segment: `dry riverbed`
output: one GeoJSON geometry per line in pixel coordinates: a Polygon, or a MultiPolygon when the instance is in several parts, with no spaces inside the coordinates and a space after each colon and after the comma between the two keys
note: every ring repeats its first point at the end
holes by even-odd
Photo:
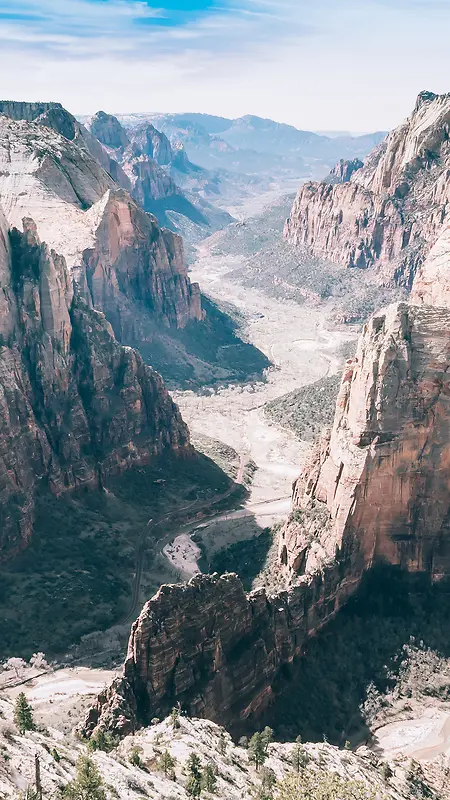
{"type": "MultiPolygon", "coordinates": [[[[326,328],[329,307],[313,308],[272,298],[255,289],[241,286],[234,280],[227,279],[227,275],[244,265],[244,257],[212,255],[220,236],[220,232],[198,245],[198,257],[191,269],[191,279],[200,283],[202,290],[216,302],[234,305],[244,322],[240,334],[267,355],[273,366],[267,370],[265,381],[240,385],[228,385],[206,393],[179,391],[172,394],[190,428],[194,444],[205,436],[224,443],[256,467],[248,498],[243,509],[230,513],[201,528],[201,545],[208,556],[238,540],[252,536],[286,517],[290,509],[291,484],[299,473],[310,444],[297,438],[293,433],[270,422],[263,413],[265,404],[293,390],[339,371],[342,361],[340,350],[342,344],[356,338],[357,330],[347,327],[331,331],[326,328]]],[[[197,570],[201,551],[194,542],[189,542],[189,534],[182,532],[165,546],[164,553],[182,577],[191,577],[197,570]]]]}

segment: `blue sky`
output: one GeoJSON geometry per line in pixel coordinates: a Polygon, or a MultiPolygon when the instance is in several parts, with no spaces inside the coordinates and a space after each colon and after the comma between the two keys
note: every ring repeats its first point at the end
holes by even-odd
{"type": "Polygon", "coordinates": [[[192,110],[234,116],[251,112],[311,129],[375,130],[394,126],[410,111],[419,90],[450,91],[450,49],[447,42],[450,29],[450,0],[159,0],[0,0],[0,97],[7,99],[57,99],[75,113],[91,113],[101,108],[111,112],[192,110]]]}

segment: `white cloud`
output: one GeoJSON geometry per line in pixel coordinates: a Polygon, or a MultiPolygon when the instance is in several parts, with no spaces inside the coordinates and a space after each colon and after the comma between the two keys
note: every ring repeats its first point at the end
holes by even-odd
{"type": "Polygon", "coordinates": [[[105,17],[106,4],[92,5],[83,0],[27,0],[28,8],[49,15],[64,7],[65,20],[77,18],[71,29],[60,20],[57,24],[0,24],[0,96],[21,99],[56,99],[75,112],[91,113],[101,108],[108,111],[202,111],[229,116],[253,113],[285,121],[306,129],[384,129],[397,123],[410,111],[417,93],[424,88],[446,92],[450,57],[446,39],[450,14],[448,1],[431,0],[428,10],[423,0],[415,0],[405,8],[404,0],[298,0],[241,0],[233,11],[233,0],[224,0],[222,9],[175,28],[141,23],[149,11],[146,4],[112,0],[113,16],[105,17]],[[78,26],[86,11],[84,33],[78,26]],[[434,25],[430,25],[430,8],[435,15],[434,25]],[[427,21],[427,36],[422,35],[427,21]]]}

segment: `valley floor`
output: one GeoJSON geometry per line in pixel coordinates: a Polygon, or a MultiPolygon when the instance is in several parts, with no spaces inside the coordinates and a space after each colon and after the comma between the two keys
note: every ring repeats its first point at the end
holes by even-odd
{"type": "MultiPolygon", "coordinates": [[[[266,355],[274,365],[267,370],[265,381],[243,385],[230,385],[206,392],[179,391],[172,393],[190,429],[195,445],[205,437],[224,443],[239,453],[241,458],[253,465],[254,473],[249,496],[243,509],[226,515],[209,526],[203,525],[201,531],[202,544],[208,558],[216,551],[240,539],[246,538],[286,517],[290,509],[291,484],[299,473],[310,443],[296,437],[292,431],[273,424],[264,413],[265,404],[298,388],[338,372],[342,363],[341,346],[355,339],[358,329],[347,326],[331,331],[327,329],[328,306],[315,308],[269,297],[256,289],[241,286],[236,280],[236,272],[245,266],[245,256],[217,255],[217,244],[223,234],[218,233],[198,245],[198,257],[191,270],[191,278],[200,283],[204,292],[225,309],[230,304],[236,309],[242,321],[240,334],[266,355]]],[[[186,578],[194,574],[201,551],[194,542],[190,544],[184,531],[166,553],[186,578]]]]}

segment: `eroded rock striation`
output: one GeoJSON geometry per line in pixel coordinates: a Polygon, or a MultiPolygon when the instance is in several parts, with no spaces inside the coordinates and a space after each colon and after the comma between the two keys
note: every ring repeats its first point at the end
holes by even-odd
{"type": "Polygon", "coordinates": [[[147,463],[166,451],[190,453],[188,432],[159,375],[146,366],[136,352],[118,344],[103,314],[91,309],[73,288],[64,258],[39,240],[35,223],[30,219],[24,219],[22,232],[15,228],[9,231],[2,211],[0,217],[0,280],[2,289],[0,303],[0,493],[1,504],[0,551],[2,557],[8,557],[26,545],[32,533],[36,492],[46,490],[57,494],[83,486],[99,488],[107,476],[147,463]]]}
{"type": "Polygon", "coordinates": [[[88,737],[100,726],[123,736],[141,725],[148,725],[153,717],[166,714],[178,702],[190,715],[204,717],[238,729],[240,721],[263,712],[273,697],[272,684],[282,668],[286,668],[300,652],[305,640],[332,616],[351,590],[351,585],[344,582],[339,570],[334,567],[308,579],[290,591],[270,598],[263,588],[246,595],[239,577],[233,574],[194,577],[187,585],[163,586],[145,606],[132,628],[123,675],[101,694],[89,712],[81,731],[88,737]]]}
{"type": "Polygon", "coordinates": [[[203,317],[199,284],[191,284],[188,277],[182,239],[168,229],[160,229],[154,217],[146,213],[122,190],[108,191],[95,210],[97,214],[97,225],[94,244],[83,252],[83,266],[90,298],[94,307],[102,310],[111,324],[118,339],[124,342],[137,344],[152,340],[157,334],[158,327],[184,328],[190,321],[201,321],[203,317]]]}
{"type": "Polygon", "coordinates": [[[387,137],[367,158],[364,167],[354,172],[348,182],[333,185],[329,183],[306,183],[298,193],[285,228],[285,237],[294,244],[304,246],[313,254],[346,267],[376,267],[382,281],[393,282],[411,288],[416,272],[425,262],[448,220],[450,204],[450,94],[438,96],[430,92],[422,92],[410,117],[387,137]]]}

